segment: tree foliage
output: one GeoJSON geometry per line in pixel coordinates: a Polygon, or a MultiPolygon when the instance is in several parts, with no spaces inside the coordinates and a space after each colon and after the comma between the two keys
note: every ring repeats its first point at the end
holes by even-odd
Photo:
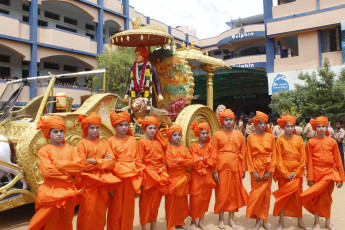
{"type": "Polygon", "coordinates": [[[272,100],[269,107],[279,114],[284,113],[294,115],[300,118],[307,116],[315,116],[320,109],[326,111],[328,117],[332,120],[341,117],[345,115],[345,69],[341,70],[338,77],[330,68],[330,61],[326,58],[322,66],[318,70],[311,73],[300,73],[298,77],[299,79],[304,81],[304,84],[296,84],[296,89],[292,91],[281,91],[272,95],[272,100]]]}
{"type": "MultiPolygon", "coordinates": [[[[106,80],[105,89],[106,91],[118,94],[120,97],[117,102],[116,108],[121,108],[125,106],[122,100],[125,93],[127,81],[132,65],[135,60],[135,55],[134,48],[128,47],[115,47],[117,48],[109,49],[105,48],[102,53],[98,57],[98,69],[106,68],[106,80]]],[[[97,90],[102,89],[103,83],[103,76],[101,76],[92,78],[92,89],[97,90]]]]}

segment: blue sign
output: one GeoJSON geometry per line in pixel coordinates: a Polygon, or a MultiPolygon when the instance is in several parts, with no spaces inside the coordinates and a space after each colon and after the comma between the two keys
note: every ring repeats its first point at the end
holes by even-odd
{"type": "Polygon", "coordinates": [[[272,93],[276,93],[280,91],[289,90],[289,83],[285,80],[286,78],[286,76],[282,74],[278,74],[274,79],[272,86],[272,93]]]}
{"type": "Polygon", "coordinates": [[[345,21],[342,21],[341,24],[341,42],[342,50],[342,54],[343,66],[345,63],[345,21]]]}

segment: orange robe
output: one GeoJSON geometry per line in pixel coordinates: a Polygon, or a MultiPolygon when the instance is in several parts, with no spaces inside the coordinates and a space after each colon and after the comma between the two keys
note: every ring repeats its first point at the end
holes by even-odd
{"type": "Polygon", "coordinates": [[[142,173],[144,166],[141,162],[140,157],[137,151],[137,143],[134,137],[127,135],[127,137],[121,138],[113,136],[108,139],[108,142],[114,154],[116,163],[114,169],[115,175],[121,179],[122,181],[114,186],[115,192],[114,197],[110,197],[108,204],[107,225],[107,230],[124,230],[133,229],[133,225],[135,204],[135,194],[140,192],[140,187],[142,183],[142,173]]]}
{"type": "Polygon", "coordinates": [[[215,200],[214,213],[218,213],[222,211],[238,212],[238,209],[247,205],[248,195],[242,183],[243,170],[246,166],[245,160],[246,146],[245,139],[242,133],[237,130],[230,131],[222,130],[218,130],[214,135],[212,139],[212,155],[218,161],[214,170],[218,172],[219,179],[219,183],[217,183],[215,191],[215,200]]]}
{"type": "Polygon", "coordinates": [[[272,175],[275,170],[276,158],[275,138],[272,134],[267,132],[261,135],[254,133],[248,136],[247,141],[247,164],[248,170],[251,174],[251,186],[252,190],[249,194],[247,210],[246,211],[246,218],[259,218],[263,220],[268,220],[268,213],[270,205],[271,188],[272,180],[272,175]],[[266,171],[270,171],[271,175],[267,181],[260,180],[259,182],[254,179],[253,172],[259,172],[261,179],[266,171]]]}
{"type": "Polygon", "coordinates": [[[189,215],[188,201],[190,174],[187,170],[193,166],[193,160],[188,148],[182,145],[176,146],[172,145],[168,145],[166,152],[166,158],[167,170],[171,180],[168,193],[165,198],[165,204],[166,218],[168,230],[172,230],[178,225],[184,225],[184,221],[189,215]],[[177,159],[175,163],[174,161],[175,157],[177,159]]]}
{"type": "Polygon", "coordinates": [[[334,187],[334,181],[338,182],[345,181],[344,173],[344,169],[342,166],[342,162],[337,143],[335,140],[329,137],[322,138],[314,137],[309,140],[306,145],[307,161],[307,180],[316,182],[316,183],[301,194],[302,204],[309,212],[313,214],[317,213],[319,216],[329,218],[331,213],[332,195],[331,197],[334,187]]]}
{"type": "Polygon", "coordinates": [[[83,191],[76,188],[75,183],[77,176],[82,172],[83,168],[82,161],[77,152],[73,147],[68,145],[58,146],[48,144],[41,148],[38,152],[40,162],[39,167],[44,180],[43,184],[39,188],[37,192],[36,203],[36,212],[30,222],[28,229],[31,230],[58,230],[62,229],[69,230],[73,230],[72,222],[74,214],[75,202],[75,198],[83,191]]]}
{"type": "Polygon", "coordinates": [[[77,186],[85,189],[80,200],[77,223],[77,229],[82,230],[95,229],[93,230],[101,229],[103,230],[106,224],[106,216],[107,204],[109,197],[108,193],[109,191],[109,185],[120,182],[120,181],[112,172],[115,165],[115,159],[111,149],[107,142],[99,138],[95,140],[82,139],[77,145],[77,149],[84,163],[84,170],[81,176],[81,181],[77,186]],[[96,165],[90,164],[85,160],[88,158],[96,159],[97,163],[96,165]],[[110,154],[113,156],[109,159],[104,159],[106,154],[110,154]]]}
{"type": "Polygon", "coordinates": [[[302,218],[302,204],[300,199],[300,195],[303,191],[302,188],[303,178],[305,174],[304,169],[306,162],[306,155],[303,138],[293,134],[293,138],[288,138],[284,136],[279,137],[276,142],[276,163],[277,169],[275,172],[274,176],[278,181],[278,185],[279,189],[272,193],[276,200],[273,212],[273,216],[279,216],[280,212],[284,209],[284,216],[294,217],[298,217],[302,218]],[[290,180],[284,179],[289,177],[291,172],[295,172],[296,176],[294,179],[290,180]]]}
{"type": "Polygon", "coordinates": [[[168,188],[169,176],[167,172],[165,161],[164,152],[162,145],[159,141],[155,139],[151,140],[145,138],[137,142],[137,149],[140,156],[145,167],[143,177],[143,189],[140,195],[139,204],[140,223],[143,227],[149,222],[156,222],[159,208],[163,194],[167,192],[168,188]]]}
{"type": "Polygon", "coordinates": [[[193,158],[194,163],[193,167],[191,171],[190,192],[190,213],[192,220],[196,220],[198,218],[204,218],[205,213],[207,212],[212,194],[212,190],[214,189],[216,185],[212,177],[212,167],[215,167],[216,162],[215,158],[212,158],[212,151],[210,143],[201,146],[196,142],[190,146],[190,151],[193,158]],[[203,160],[200,159],[202,156],[203,160]]]}

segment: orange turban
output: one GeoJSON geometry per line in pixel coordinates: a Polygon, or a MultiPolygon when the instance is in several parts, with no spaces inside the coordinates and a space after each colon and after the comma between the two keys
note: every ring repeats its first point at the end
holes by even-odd
{"type": "Polygon", "coordinates": [[[149,55],[149,52],[147,48],[145,47],[137,47],[135,50],[135,52],[139,51],[142,57],[146,59],[149,55]]]}
{"type": "Polygon", "coordinates": [[[231,109],[227,109],[222,112],[218,113],[218,116],[220,120],[220,123],[223,124],[224,120],[225,117],[229,118],[233,118],[231,119],[235,120],[235,115],[231,109]]]}
{"type": "MultiPolygon", "coordinates": [[[[37,124],[37,130],[41,129],[45,137],[46,138],[50,139],[50,135],[49,134],[51,129],[60,129],[64,131],[65,133],[65,124],[64,119],[58,116],[53,116],[48,118],[42,117],[41,116],[37,124]]],[[[62,142],[65,143],[65,140],[62,142]]]]}
{"type": "Polygon", "coordinates": [[[86,138],[88,135],[88,128],[91,124],[96,126],[99,127],[101,126],[101,117],[94,112],[93,112],[87,116],[87,117],[83,115],[79,115],[78,118],[78,122],[81,123],[81,127],[83,131],[82,136],[82,138],[86,138]]]}
{"type": "Polygon", "coordinates": [[[175,124],[171,126],[172,127],[161,129],[162,133],[162,134],[166,134],[168,138],[169,142],[171,142],[171,140],[170,140],[173,133],[176,132],[180,133],[182,136],[182,127],[179,125],[175,124]]]}
{"type": "MultiPolygon", "coordinates": [[[[322,125],[328,127],[328,118],[324,116],[320,116],[315,119],[311,119],[309,123],[310,123],[314,131],[315,129],[316,131],[316,126],[318,125],[322,125]]],[[[326,136],[329,136],[330,134],[330,133],[327,128],[326,132],[326,136]]]]}
{"type": "MultiPolygon", "coordinates": [[[[121,112],[119,113],[113,112],[110,114],[110,118],[112,126],[115,127],[120,123],[126,121],[127,121],[129,125],[131,119],[130,117],[130,114],[126,112],[121,112]]],[[[130,129],[128,129],[127,134],[128,135],[134,136],[133,135],[130,129]]]]}
{"type": "MultiPolygon", "coordinates": [[[[199,137],[200,135],[201,130],[207,130],[205,131],[209,132],[210,128],[209,124],[205,122],[203,122],[199,123],[195,121],[195,122],[192,123],[189,128],[193,131],[196,137],[199,137]]],[[[210,140],[210,137],[209,135],[206,141],[207,144],[210,140]]]]}
{"type": "MultiPolygon", "coordinates": [[[[295,127],[296,123],[296,120],[294,116],[288,115],[284,115],[280,117],[277,121],[277,122],[281,128],[284,128],[286,123],[290,123],[294,125],[295,127]]],[[[294,130],[294,134],[297,135],[297,133],[295,129],[294,130]]]]}
{"type": "MultiPolygon", "coordinates": [[[[268,117],[269,119],[268,115],[262,112],[258,111],[256,111],[256,115],[253,119],[253,123],[256,128],[258,122],[260,121],[264,121],[264,122],[268,123],[268,117]]],[[[266,125],[265,131],[269,133],[272,133],[269,127],[266,125]]]]}
{"type": "Polygon", "coordinates": [[[157,127],[157,131],[155,137],[155,139],[159,141],[162,145],[164,150],[166,149],[167,145],[168,144],[166,140],[162,135],[160,131],[158,129],[159,123],[158,119],[152,116],[149,116],[143,119],[139,118],[138,121],[138,123],[142,125],[142,128],[145,133],[146,127],[146,126],[151,125],[153,125],[157,127]]]}

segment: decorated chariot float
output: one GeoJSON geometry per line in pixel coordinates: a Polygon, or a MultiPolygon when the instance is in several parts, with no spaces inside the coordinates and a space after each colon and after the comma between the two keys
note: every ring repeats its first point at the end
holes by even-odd
{"type": "MultiPolygon", "coordinates": [[[[133,29],[113,35],[110,39],[111,46],[137,47],[137,60],[133,65],[128,78],[125,100],[129,105],[121,110],[131,112],[133,122],[131,127],[135,133],[135,137],[139,139],[143,136],[140,132],[140,126],[136,123],[137,119],[150,115],[159,118],[163,127],[178,123],[183,129],[182,144],[188,146],[197,139],[189,128],[190,124],[195,121],[205,121],[209,123],[211,135],[219,129],[220,125],[216,115],[213,111],[213,80],[214,72],[219,68],[228,68],[223,60],[213,58],[203,53],[192,43],[189,47],[182,43],[182,48],[176,49],[173,37],[157,25],[142,26],[139,18],[132,19],[133,29]],[[194,86],[193,70],[204,71],[207,78],[207,106],[199,104],[190,104],[194,96],[194,86]]],[[[104,92],[105,81],[103,81],[103,90],[96,94],[82,96],[83,103],[72,112],[73,99],[60,92],[54,92],[54,85],[57,79],[67,77],[74,77],[104,74],[105,69],[68,74],[44,76],[9,82],[0,99],[2,103],[0,107],[0,179],[5,178],[6,183],[0,184],[0,212],[9,209],[34,202],[38,188],[43,181],[39,168],[38,150],[48,143],[41,130],[36,130],[37,123],[41,116],[59,115],[65,120],[66,130],[65,135],[66,143],[75,146],[81,138],[82,130],[77,120],[79,115],[87,115],[94,111],[102,117],[102,123],[100,137],[106,139],[115,134],[109,118],[110,113],[115,111],[115,105],[119,95],[104,92]],[[45,79],[50,81],[44,95],[35,97],[21,109],[14,112],[13,108],[22,90],[29,81],[37,81],[45,79]],[[3,97],[9,90],[13,93],[4,101],[3,97]],[[16,84],[21,84],[15,90],[12,86],[16,84]]]]}

